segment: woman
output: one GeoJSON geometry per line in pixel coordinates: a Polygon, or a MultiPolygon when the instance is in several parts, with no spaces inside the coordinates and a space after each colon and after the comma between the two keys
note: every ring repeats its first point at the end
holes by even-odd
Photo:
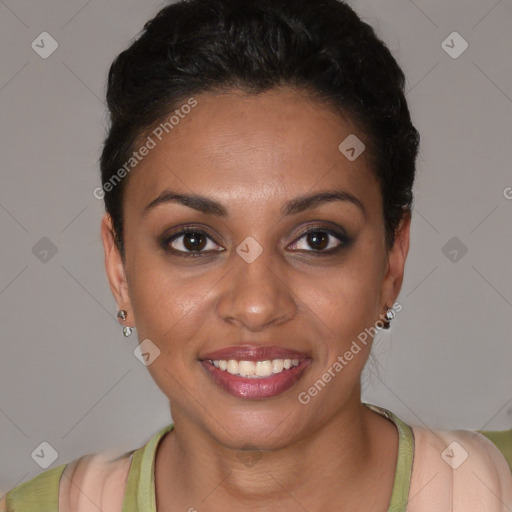
{"type": "Polygon", "coordinates": [[[333,0],[189,0],[165,7],[147,24],[141,37],[117,57],[110,70],[107,97],[112,122],[101,159],[102,187],[96,192],[105,199],[106,212],[101,228],[107,274],[126,336],[136,329],[140,344],[140,355],[161,391],[169,398],[174,423],[160,430],[146,445],[129,453],[89,455],[45,472],[8,493],[2,510],[82,511],[87,510],[156,512],[237,510],[324,511],[503,511],[512,509],[512,475],[501,452],[483,434],[467,431],[437,432],[408,425],[387,409],[361,402],[360,380],[376,330],[388,326],[401,306],[398,300],[408,251],[418,133],[412,124],[403,91],[404,75],[387,48],[346,4],[333,0]]]}

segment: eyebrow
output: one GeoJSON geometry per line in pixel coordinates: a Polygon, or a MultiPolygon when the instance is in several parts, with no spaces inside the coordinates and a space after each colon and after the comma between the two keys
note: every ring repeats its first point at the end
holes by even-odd
{"type": "MultiPolygon", "coordinates": [[[[220,203],[204,196],[193,194],[183,194],[174,192],[166,189],[156,198],[145,207],[142,215],[146,216],[150,211],[163,204],[174,203],[181,204],[205,214],[223,217],[228,216],[228,210],[220,203]]],[[[366,218],[366,209],[360,200],[355,196],[347,191],[333,190],[328,190],[316,194],[300,196],[286,202],[281,209],[281,215],[287,216],[299,213],[318,206],[323,203],[339,201],[348,202],[358,207],[366,218]]]]}

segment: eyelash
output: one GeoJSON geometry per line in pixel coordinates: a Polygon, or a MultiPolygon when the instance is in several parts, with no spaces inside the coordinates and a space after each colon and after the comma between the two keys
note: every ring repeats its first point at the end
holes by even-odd
{"type": "MultiPolygon", "coordinates": [[[[291,244],[296,245],[300,240],[309,234],[314,233],[324,233],[338,239],[340,243],[334,248],[327,250],[298,250],[303,252],[312,253],[320,257],[333,255],[338,253],[344,249],[348,248],[352,241],[344,232],[339,232],[326,227],[316,226],[318,227],[310,227],[301,233],[291,244]]],[[[189,234],[197,234],[202,235],[213,241],[211,237],[207,232],[199,228],[187,227],[171,236],[163,238],[160,244],[163,249],[168,253],[187,258],[191,258],[202,256],[214,252],[224,252],[222,251],[183,251],[174,249],[170,247],[170,243],[183,236],[189,234]]]]}

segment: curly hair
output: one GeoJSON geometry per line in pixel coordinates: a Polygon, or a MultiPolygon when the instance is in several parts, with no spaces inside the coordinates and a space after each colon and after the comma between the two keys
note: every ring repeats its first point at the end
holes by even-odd
{"type": "MultiPolygon", "coordinates": [[[[109,129],[100,160],[102,184],[106,184],[131,156],[137,144],[166,116],[182,102],[202,92],[220,92],[235,88],[254,95],[281,86],[300,88],[308,92],[310,96],[353,120],[370,142],[366,152],[382,193],[386,246],[392,248],[397,227],[404,213],[412,210],[415,168],[420,136],[412,123],[404,92],[405,76],[386,45],[378,38],[373,28],[361,20],[351,7],[339,0],[182,0],[166,6],[147,22],[138,38],[114,60],[109,71],[106,97],[110,115],[109,129]]],[[[105,208],[112,219],[116,244],[124,260],[122,200],[127,178],[104,194],[105,208]]]]}

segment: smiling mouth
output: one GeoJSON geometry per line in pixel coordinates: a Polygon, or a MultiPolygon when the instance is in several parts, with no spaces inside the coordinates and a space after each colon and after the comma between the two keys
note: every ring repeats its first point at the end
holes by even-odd
{"type": "Polygon", "coordinates": [[[238,398],[251,399],[263,399],[270,398],[280,395],[292,387],[302,376],[311,363],[310,357],[303,359],[280,359],[253,361],[243,360],[212,360],[208,359],[200,361],[214,383],[229,394],[238,398]]]}

